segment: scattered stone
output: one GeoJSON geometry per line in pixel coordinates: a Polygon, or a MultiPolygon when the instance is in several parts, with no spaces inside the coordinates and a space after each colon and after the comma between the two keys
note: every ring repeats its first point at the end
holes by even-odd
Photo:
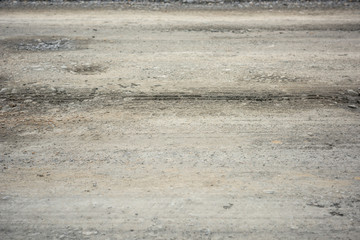
{"type": "Polygon", "coordinates": [[[353,109],[357,109],[357,106],[353,105],[348,105],[348,107],[353,109]]]}
{"type": "Polygon", "coordinates": [[[8,88],[2,88],[0,91],[0,93],[4,93],[8,91],[8,88]]]}
{"type": "Polygon", "coordinates": [[[321,208],[324,208],[326,206],[324,204],[320,204],[316,202],[314,203],[314,202],[307,203],[308,207],[309,206],[321,208]]]}
{"type": "Polygon", "coordinates": [[[344,214],[337,211],[330,211],[329,213],[333,216],[344,216],[344,214]]]}
{"type": "Polygon", "coordinates": [[[83,231],[82,234],[86,236],[97,235],[98,233],[98,231],[83,231]]]}
{"type": "Polygon", "coordinates": [[[331,204],[330,207],[341,208],[340,202],[335,202],[331,204]]]}
{"type": "Polygon", "coordinates": [[[2,200],[6,200],[10,199],[10,196],[6,196],[2,197],[2,200]]]}
{"type": "Polygon", "coordinates": [[[223,206],[224,209],[230,209],[233,205],[234,204],[230,203],[227,205],[223,206]]]}
{"type": "Polygon", "coordinates": [[[202,229],[201,232],[206,235],[211,235],[211,233],[210,229],[206,228],[208,229],[202,229]]]}
{"type": "Polygon", "coordinates": [[[358,96],[359,94],[359,93],[351,89],[347,90],[347,93],[354,96],[358,96]]]}
{"type": "Polygon", "coordinates": [[[274,194],[276,192],[272,190],[265,190],[262,192],[269,194],[274,194]]]}

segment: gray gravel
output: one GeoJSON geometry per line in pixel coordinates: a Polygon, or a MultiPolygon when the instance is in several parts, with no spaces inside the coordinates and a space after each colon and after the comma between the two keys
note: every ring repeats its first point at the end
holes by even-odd
{"type": "Polygon", "coordinates": [[[126,1],[122,0],[118,1],[65,1],[61,0],[45,1],[16,1],[6,0],[0,2],[0,8],[52,8],[83,8],[94,9],[98,8],[113,9],[146,9],[150,10],[171,9],[216,9],[223,10],[230,9],[232,10],[237,9],[250,10],[255,9],[283,10],[287,9],[291,10],[308,9],[316,10],[327,9],[360,9],[360,4],[358,1],[344,0],[332,0],[298,1],[287,0],[281,1],[251,1],[213,0],[184,0],[176,1],[170,0],[140,1],[126,1]]]}

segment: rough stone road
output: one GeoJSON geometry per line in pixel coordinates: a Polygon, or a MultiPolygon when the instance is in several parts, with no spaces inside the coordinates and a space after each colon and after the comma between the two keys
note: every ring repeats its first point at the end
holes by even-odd
{"type": "Polygon", "coordinates": [[[360,79],[360,15],[357,9],[351,9],[251,10],[231,9],[221,10],[175,8],[171,10],[57,8],[36,9],[12,7],[0,9],[0,239],[360,239],[360,99],[359,95],[360,79]]]}

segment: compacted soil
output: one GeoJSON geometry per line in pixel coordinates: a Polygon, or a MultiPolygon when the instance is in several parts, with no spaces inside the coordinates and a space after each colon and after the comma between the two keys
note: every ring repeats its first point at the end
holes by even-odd
{"type": "Polygon", "coordinates": [[[90,8],[0,8],[0,239],[360,239],[360,96],[360,11],[352,8],[287,10],[242,9],[176,8],[168,10],[90,8]]]}

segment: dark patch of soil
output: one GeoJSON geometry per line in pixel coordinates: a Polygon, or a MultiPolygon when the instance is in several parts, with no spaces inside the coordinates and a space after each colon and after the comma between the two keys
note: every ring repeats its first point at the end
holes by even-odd
{"type": "Polygon", "coordinates": [[[42,51],[52,51],[75,50],[82,49],[86,48],[87,40],[81,39],[71,39],[66,37],[44,36],[34,36],[32,37],[11,38],[2,40],[1,39],[0,44],[10,49],[18,51],[35,51],[33,52],[42,51]]]}
{"type": "Polygon", "coordinates": [[[0,74],[0,88],[2,88],[6,85],[6,81],[7,82],[10,80],[9,77],[8,77],[4,75],[0,74]]]}
{"type": "Polygon", "coordinates": [[[103,72],[106,70],[106,67],[100,66],[102,65],[90,64],[84,64],[79,66],[77,65],[69,69],[70,72],[73,72],[78,74],[87,75],[91,75],[103,72]]]}

